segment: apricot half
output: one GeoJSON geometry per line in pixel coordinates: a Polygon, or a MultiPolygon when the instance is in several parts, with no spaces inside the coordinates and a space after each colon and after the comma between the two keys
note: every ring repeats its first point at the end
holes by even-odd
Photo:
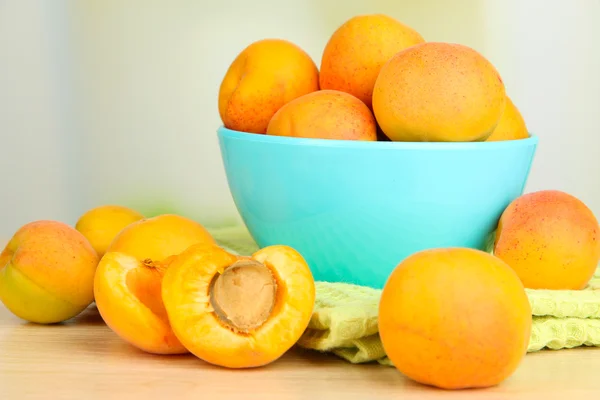
{"type": "Polygon", "coordinates": [[[94,294],[97,307],[106,324],[123,339],[132,345],[149,353],[164,354],[188,353],[173,333],[161,296],[161,287],[163,276],[173,259],[187,248],[198,243],[214,243],[214,239],[204,227],[196,222],[180,216],[166,214],[155,217],[141,220],[129,225],[118,234],[99,263],[94,280],[94,294]]]}
{"type": "Polygon", "coordinates": [[[199,244],[191,247],[176,258],[165,274],[162,289],[163,300],[175,335],[192,354],[209,363],[228,368],[246,368],[263,366],[277,360],[296,343],[304,332],[312,315],[315,299],[315,287],[313,277],[305,260],[298,252],[287,246],[275,245],[261,249],[251,256],[237,256],[216,245],[199,244]]]}
{"type": "Polygon", "coordinates": [[[407,377],[423,384],[445,389],[462,389],[494,386],[502,382],[515,372],[526,354],[530,338],[532,322],[531,308],[524,288],[516,273],[504,262],[491,254],[477,250],[464,248],[429,249],[415,253],[404,260],[393,271],[383,289],[380,300],[378,321],[380,337],[385,351],[395,367],[407,377]]]}

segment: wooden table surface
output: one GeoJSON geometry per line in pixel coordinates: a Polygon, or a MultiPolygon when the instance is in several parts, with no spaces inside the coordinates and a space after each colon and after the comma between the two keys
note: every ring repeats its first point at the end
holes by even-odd
{"type": "Polygon", "coordinates": [[[600,349],[592,348],[542,352],[528,355],[515,374],[501,385],[490,389],[455,392],[438,390],[412,383],[393,368],[375,364],[363,365],[352,365],[334,356],[295,349],[268,367],[250,370],[228,370],[208,365],[191,355],[177,356],[159,356],[143,353],[129,346],[108,329],[93,306],[73,320],[61,325],[40,326],[23,322],[12,315],[0,303],[0,399],[5,400],[37,398],[50,400],[59,399],[182,399],[186,398],[205,399],[283,400],[312,399],[442,399],[466,398],[481,399],[568,399],[598,398],[600,393],[600,349]]]}

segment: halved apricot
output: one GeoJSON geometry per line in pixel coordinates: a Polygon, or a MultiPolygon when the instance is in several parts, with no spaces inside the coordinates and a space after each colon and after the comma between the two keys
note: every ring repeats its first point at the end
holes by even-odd
{"type": "Polygon", "coordinates": [[[173,331],[182,344],[192,353],[208,363],[229,368],[246,368],[263,366],[275,361],[295,345],[307,327],[311,317],[315,301],[315,290],[314,279],[304,258],[294,249],[288,246],[276,245],[266,247],[249,256],[235,255],[216,245],[200,244],[189,248],[173,260],[163,279],[162,297],[173,331]]]}
{"type": "Polygon", "coordinates": [[[190,246],[199,243],[214,243],[214,239],[203,226],[196,222],[180,216],[167,214],[138,221],[126,227],[113,241],[97,267],[94,282],[94,292],[96,305],[106,324],[123,339],[139,349],[156,354],[180,354],[188,352],[173,333],[161,296],[161,285],[164,273],[176,256],[190,246]]]}

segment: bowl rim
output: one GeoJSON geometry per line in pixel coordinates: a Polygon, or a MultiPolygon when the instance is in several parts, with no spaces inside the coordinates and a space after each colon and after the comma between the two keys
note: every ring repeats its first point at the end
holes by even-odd
{"type": "Polygon", "coordinates": [[[316,147],[339,148],[351,148],[370,149],[393,150],[405,149],[424,150],[495,150],[509,148],[529,147],[538,145],[538,137],[529,131],[529,137],[524,139],[486,142],[404,142],[382,141],[361,141],[334,139],[322,139],[275,136],[238,131],[229,129],[220,124],[217,130],[217,135],[221,138],[225,138],[253,142],[260,142],[270,144],[316,147]]]}

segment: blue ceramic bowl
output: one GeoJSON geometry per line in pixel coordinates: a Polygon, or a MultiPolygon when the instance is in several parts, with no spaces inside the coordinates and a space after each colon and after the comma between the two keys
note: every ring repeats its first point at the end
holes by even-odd
{"type": "Polygon", "coordinates": [[[483,249],[494,231],[501,213],[511,201],[522,194],[528,177],[538,140],[535,136],[520,140],[493,142],[445,143],[367,142],[278,137],[234,131],[219,127],[218,132],[219,143],[230,190],[238,210],[251,235],[260,247],[277,244],[289,245],[299,251],[306,259],[317,281],[344,282],[381,288],[396,265],[411,253],[430,248],[458,246],[483,249]]]}

